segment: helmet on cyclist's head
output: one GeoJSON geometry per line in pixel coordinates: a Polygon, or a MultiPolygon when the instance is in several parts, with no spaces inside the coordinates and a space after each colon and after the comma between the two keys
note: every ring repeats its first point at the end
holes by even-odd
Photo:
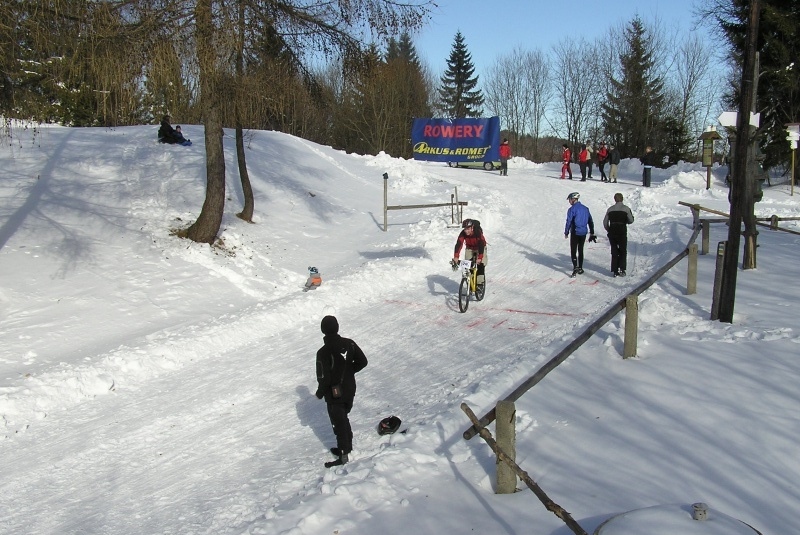
{"type": "Polygon", "coordinates": [[[473,220],[468,218],[469,219],[464,219],[462,223],[462,229],[471,228],[474,226],[474,222],[473,220]]]}
{"type": "Polygon", "coordinates": [[[580,196],[581,195],[577,192],[572,192],[567,196],[567,200],[579,200],[580,196]]]}

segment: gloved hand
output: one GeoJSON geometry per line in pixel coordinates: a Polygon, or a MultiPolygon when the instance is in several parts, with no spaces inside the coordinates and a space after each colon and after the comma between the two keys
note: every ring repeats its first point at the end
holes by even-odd
{"type": "Polygon", "coordinates": [[[450,262],[450,263],[452,270],[453,271],[457,271],[458,267],[458,263],[456,259],[452,259],[450,262]]]}
{"type": "Polygon", "coordinates": [[[593,242],[597,243],[597,239],[596,235],[592,234],[591,234],[588,239],[589,242],[593,242]]]}
{"type": "Polygon", "coordinates": [[[477,262],[478,264],[482,264],[483,262],[483,255],[478,255],[477,258],[477,262]]]}

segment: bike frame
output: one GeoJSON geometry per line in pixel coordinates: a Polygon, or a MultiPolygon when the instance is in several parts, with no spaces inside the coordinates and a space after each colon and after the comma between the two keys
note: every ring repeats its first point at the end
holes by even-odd
{"type": "Polygon", "coordinates": [[[467,279],[469,283],[469,289],[471,293],[475,293],[477,286],[477,263],[473,260],[468,260],[464,259],[459,262],[459,267],[462,271],[462,278],[467,279]]]}

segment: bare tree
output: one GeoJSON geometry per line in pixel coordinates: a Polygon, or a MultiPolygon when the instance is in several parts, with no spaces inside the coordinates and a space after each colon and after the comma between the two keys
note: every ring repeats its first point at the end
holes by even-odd
{"type": "Polygon", "coordinates": [[[555,45],[553,49],[555,57],[553,64],[555,92],[553,111],[556,115],[552,122],[553,130],[560,136],[574,143],[585,138],[588,132],[588,127],[591,123],[590,111],[588,106],[594,91],[594,80],[588,74],[586,68],[586,62],[590,60],[593,49],[585,40],[575,41],[571,39],[564,39],[555,45]]]}
{"type": "Polygon", "coordinates": [[[534,159],[538,159],[538,139],[545,110],[552,95],[551,86],[549,82],[549,65],[546,57],[539,51],[526,51],[516,47],[510,54],[499,57],[488,72],[489,83],[485,84],[484,91],[486,104],[491,111],[503,119],[504,128],[510,132],[516,153],[534,159]]]}

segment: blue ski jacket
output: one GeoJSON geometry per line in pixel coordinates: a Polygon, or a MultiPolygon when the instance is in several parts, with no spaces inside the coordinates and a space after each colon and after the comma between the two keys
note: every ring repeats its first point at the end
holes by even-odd
{"type": "Polygon", "coordinates": [[[564,234],[566,236],[571,232],[578,236],[584,236],[588,234],[594,234],[594,223],[590,213],[589,209],[577,201],[568,209],[564,234]]]}

